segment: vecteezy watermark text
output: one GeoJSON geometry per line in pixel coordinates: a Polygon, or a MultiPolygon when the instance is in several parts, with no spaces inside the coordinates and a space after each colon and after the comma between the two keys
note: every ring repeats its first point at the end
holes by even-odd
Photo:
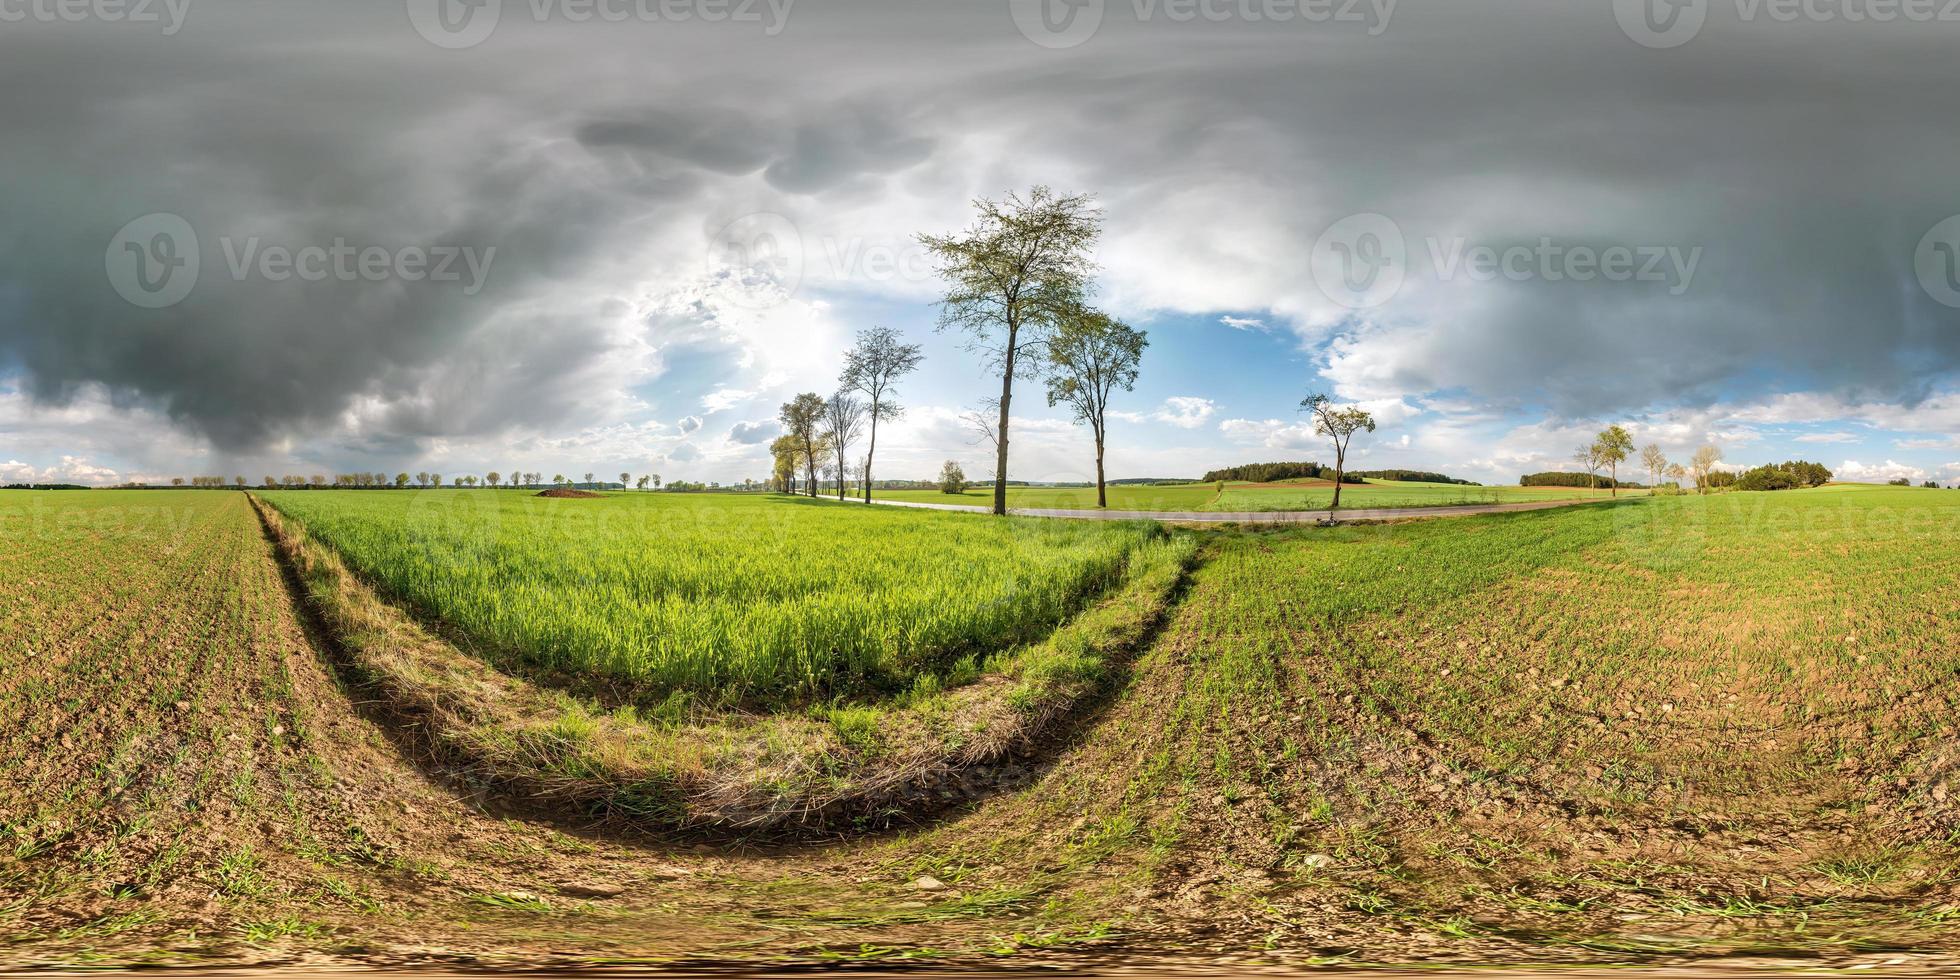
{"type": "MultiPolygon", "coordinates": [[[[1181,24],[1193,23],[1220,24],[1232,22],[1259,24],[1355,25],[1364,29],[1369,36],[1378,36],[1387,30],[1399,0],[1127,0],[1138,23],[1160,20],[1181,24]]],[[[1100,28],[1109,0],[1008,0],[1010,16],[1023,35],[1040,46],[1054,49],[1071,48],[1088,41],[1100,28]]]]}
{"type": "MultiPolygon", "coordinates": [[[[535,23],[559,21],[570,23],[643,24],[699,22],[761,25],[764,36],[775,37],[784,29],[795,0],[524,0],[523,7],[535,23]]],[[[480,45],[494,33],[505,12],[506,0],[406,0],[410,23],[421,37],[440,48],[461,49],[480,45]]]]}
{"type": "Polygon", "coordinates": [[[67,23],[98,22],[161,25],[162,36],[174,36],[182,27],[188,14],[191,0],[0,0],[0,23],[20,23],[30,21],[45,23],[67,23]]]}
{"type": "MultiPolygon", "coordinates": [[[[1571,243],[1543,235],[1534,243],[1483,244],[1458,236],[1430,236],[1425,239],[1428,274],[1434,281],[1656,284],[1678,297],[1690,289],[1703,257],[1703,246],[1571,243]]],[[[1323,294],[1341,306],[1356,310],[1377,307],[1396,297],[1406,280],[1420,271],[1413,267],[1409,242],[1397,222],[1379,213],[1350,215],[1330,225],[1315,242],[1309,257],[1310,272],[1323,294]]]]}
{"type": "Polygon", "coordinates": [[[1685,249],[1674,245],[1610,245],[1602,247],[1562,244],[1545,235],[1534,245],[1491,246],[1469,244],[1464,237],[1427,239],[1431,262],[1439,280],[1450,281],[1460,276],[1476,282],[1509,281],[1651,283],[1664,284],[1671,295],[1680,296],[1690,288],[1704,250],[1700,245],[1685,249]]]}
{"type": "MultiPolygon", "coordinates": [[[[225,236],[218,239],[225,269],[233,281],[301,282],[400,282],[460,283],[462,295],[473,296],[482,290],[496,256],[496,248],[441,244],[394,247],[356,245],[338,237],[326,244],[267,244],[260,235],[242,237],[225,236]]],[[[175,305],[191,295],[205,266],[198,234],[186,220],[175,214],[155,213],[131,221],[113,236],[104,254],[105,270],[113,289],[132,305],[154,309],[175,305]]]]}

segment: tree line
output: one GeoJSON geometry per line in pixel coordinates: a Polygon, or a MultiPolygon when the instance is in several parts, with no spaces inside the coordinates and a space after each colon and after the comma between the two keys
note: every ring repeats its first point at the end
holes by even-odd
{"type": "MultiPolygon", "coordinates": [[[[1223,482],[1242,482],[1265,483],[1301,479],[1333,479],[1334,469],[1317,462],[1276,462],[1272,463],[1245,464],[1208,471],[1200,482],[1210,483],[1223,482]]],[[[1344,482],[1359,484],[1365,482],[1364,473],[1343,474],[1344,482]]]]}

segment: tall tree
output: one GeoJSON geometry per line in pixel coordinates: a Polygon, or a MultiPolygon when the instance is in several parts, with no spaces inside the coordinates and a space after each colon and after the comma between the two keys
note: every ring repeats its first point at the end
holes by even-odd
{"type": "Polygon", "coordinates": [[[1131,391],[1139,372],[1140,357],[1148,344],[1146,334],[1097,311],[1084,309],[1061,321],[1048,345],[1049,365],[1047,396],[1049,406],[1067,405],[1077,421],[1090,425],[1094,441],[1098,507],[1106,509],[1105,460],[1107,410],[1111,394],[1116,390],[1131,391]]]}
{"type": "Polygon", "coordinates": [[[1353,435],[1360,431],[1374,432],[1377,424],[1369,412],[1356,406],[1341,407],[1334,404],[1327,395],[1316,393],[1301,401],[1302,409],[1310,414],[1317,434],[1331,439],[1336,455],[1336,462],[1333,499],[1330,510],[1338,510],[1345,468],[1345,455],[1353,435]]]}
{"type": "Polygon", "coordinates": [[[1650,443],[1641,450],[1641,459],[1643,467],[1650,475],[1650,486],[1655,488],[1659,487],[1669,465],[1669,461],[1658,445],[1650,443]]]}
{"type": "Polygon", "coordinates": [[[997,423],[994,513],[1005,515],[1013,382],[1018,375],[1032,375],[1042,361],[1028,356],[1045,343],[1054,324],[1078,305],[1094,269],[1088,254],[1100,235],[1100,218],[1088,196],[1059,196],[1039,185],[1023,196],[1012,192],[1001,201],[975,200],[977,219],[966,231],[946,236],[920,235],[920,242],[934,258],[949,287],[940,304],[939,329],[957,329],[969,335],[969,350],[983,355],[989,370],[999,370],[1001,385],[997,423]]]}
{"type": "Polygon", "coordinates": [[[879,421],[898,419],[903,413],[903,408],[892,397],[896,380],[915,370],[924,358],[918,345],[901,343],[899,334],[890,328],[879,326],[860,331],[855,345],[847,354],[839,382],[845,390],[860,392],[866,397],[869,426],[869,447],[865,456],[863,497],[867,503],[871,500],[871,467],[875,452],[879,421]]]}
{"type": "Polygon", "coordinates": [[[1600,432],[1594,441],[1593,449],[1601,463],[1610,469],[1611,496],[1617,497],[1617,466],[1628,458],[1634,448],[1634,441],[1628,432],[1622,427],[1615,424],[1600,432]]]}
{"type": "Polygon", "coordinates": [[[808,478],[807,492],[810,497],[817,496],[816,468],[818,463],[820,433],[826,405],[822,397],[814,393],[802,393],[780,407],[779,420],[785,433],[793,438],[797,451],[805,465],[808,478]]]}
{"type": "Polygon", "coordinates": [[[1690,467],[1700,493],[1705,494],[1709,491],[1709,477],[1717,463],[1722,460],[1722,454],[1718,447],[1711,444],[1705,444],[1697,449],[1690,459],[1690,467]]]}
{"type": "Polygon", "coordinates": [[[837,392],[826,403],[822,423],[823,440],[836,459],[838,485],[837,494],[839,500],[845,499],[847,482],[851,469],[848,458],[848,446],[863,432],[868,411],[865,402],[843,392],[837,392]]]}

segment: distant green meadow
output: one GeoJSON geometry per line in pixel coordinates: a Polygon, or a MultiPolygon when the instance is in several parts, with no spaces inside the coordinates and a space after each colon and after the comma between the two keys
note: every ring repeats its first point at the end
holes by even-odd
{"type": "MultiPolygon", "coordinates": [[[[1110,510],[1186,512],[1265,512],[1327,509],[1332,505],[1333,485],[1325,481],[1293,481],[1272,484],[1226,483],[1110,486],[1107,491],[1110,510]]],[[[1472,487],[1453,484],[1371,481],[1366,484],[1346,485],[1342,491],[1342,508],[1358,508],[1450,506],[1606,497],[1610,491],[1560,487],[1472,487]]],[[[1058,509],[1092,509],[1097,505],[1094,487],[1009,487],[1007,500],[1011,508],[1058,509]]],[[[874,491],[875,498],[916,502],[991,505],[992,486],[981,486],[954,496],[933,490],[874,491]]],[[[1647,492],[1622,490],[1622,496],[1647,492]]]]}
{"type": "Polygon", "coordinates": [[[764,702],[901,689],[924,675],[1040,637],[1122,579],[1130,553],[1166,533],[1154,524],[1002,520],[756,495],[622,493],[596,499],[547,499],[516,490],[266,491],[262,498],[340,554],[357,574],[502,664],[585,676],[644,702],[680,693],[716,702],[764,702]]]}

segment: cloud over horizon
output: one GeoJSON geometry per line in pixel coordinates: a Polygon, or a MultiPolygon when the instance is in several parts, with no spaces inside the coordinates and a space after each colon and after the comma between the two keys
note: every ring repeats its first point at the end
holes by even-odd
{"type": "MultiPolygon", "coordinates": [[[[773,34],[752,23],[534,23],[513,9],[481,45],[445,51],[416,34],[396,2],[314,6],[203,0],[174,35],[108,23],[8,25],[0,43],[0,128],[0,439],[12,472],[165,473],[188,467],[507,467],[518,452],[584,471],[682,464],[723,479],[762,475],[774,404],[797,390],[829,390],[851,330],[882,321],[929,345],[930,366],[904,393],[932,424],[892,429],[894,461],[971,451],[947,420],[988,392],[955,340],[931,332],[935,283],[913,236],[965,226],[971,199],[1042,183],[1096,194],[1107,216],[1098,302],[1152,330],[1143,388],[1120,408],[1137,420],[1124,475],[1150,475],[1195,453],[1314,452],[1293,405],[1316,387],[1375,409],[1385,425],[1376,456],[1491,475],[1562,456],[1568,432],[1605,419],[1648,420],[1657,437],[1840,450],[1863,471],[1939,473],[1960,423],[1960,312],[1918,281],[1925,235],[1960,209],[1949,171],[1960,141],[1945,95],[1960,24],[1764,24],[1715,17],[1690,45],[1662,52],[1635,43],[1601,10],[1537,0],[1482,10],[1443,0],[1403,0],[1379,33],[1339,24],[1175,23],[1114,3],[1093,39],[1060,51],[1029,42],[1001,4],[797,4],[773,34]],[[108,277],[120,228],[155,212],[179,216],[196,234],[197,281],[180,303],[151,309],[129,301],[108,277]],[[1398,288],[1357,305],[1327,278],[1364,240],[1337,240],[1352,215],[1379,215],[1398,288]],[[387,258],[387,272],[310,278],[255,259],[341,244],[387,258]],[[481,276],[402,275],[405,255],[471,249],[481,276]],[[1623,277],[1599,271],[1616,248],[1635,260],[1623,277]],[[1263,343],[1257,360],[1216,351],[1263,343]]],[[[1063,423],[1030,471],[1065,472],[1078,435],[1063,423]]]]}

